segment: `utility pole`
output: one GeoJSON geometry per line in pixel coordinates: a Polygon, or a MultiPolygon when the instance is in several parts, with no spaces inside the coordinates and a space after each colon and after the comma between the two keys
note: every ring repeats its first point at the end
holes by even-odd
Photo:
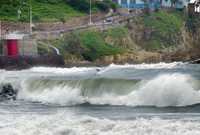
{"type": "Polygon", "coordinates": [[[1,19],[0,21],[0,42],[2,38],[2,28],[1,19]]]}
{"type": "Polygon", "coordinates": [[[89,10],[90,14],[90,16],[89,14],[90,18],[89,25],[92,25],[92,0],[90,0],[90,12],[89,10]]]}
{"type": "Polygon", "coordinates": [[[20,20],[21,16],[21,9],[18,9],[17,13],[18,15],[18,20],[20,20]]]}
{"type": "Polygon", "coordinates": [[[30,11],[30,35],[32,35],[32,24],[33,26],[32,21],[32,5],[31,0],[29,1],[30,11]]]}
{"type": "Polygon", "coordinates": [[[130,12],[130,0],[127,0],[128,10],[128,15],[130,12]]]}

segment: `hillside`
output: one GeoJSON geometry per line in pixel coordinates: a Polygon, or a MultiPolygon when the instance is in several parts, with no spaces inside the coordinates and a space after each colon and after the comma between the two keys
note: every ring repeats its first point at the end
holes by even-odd
{"type": "MultiPolygon", "coordinates": [[[[68,19],[72,17],[80,16],[84,15],[84,13],[75,9],[63,1],[61,1],[55,4],[54,3],[46,2],[41,2],[37,0],[32,0],[32,7],[33,17],[33,21],[60,21],[68,19]]],[[[5,3],[0,5],[0,18],[1,20],[14,21],[28,21],[29,19],[29,3],[24,4],[18,3],[11,3],[13,4],[7,3],[5,3]],[[19,20],[18,19],[18,9],[21,9],[21,16],[19,20]]]]}
{"type": "MultiPolygon", "coordinates": [[[[46,40],[38,42],[39,46],[39,53],[42,55],[49,53],[49,49],[45,46],[40,45],[41,42],[50,43],[58,48],[65,59],[66,63],[74,63],[86,61],[93,63],[127,63],[125,62],[134,63],[150,62],[171,61],[185,61],[195,59],[200,57],[198,50],[200,50],[199,44],[200,40],[200,28],[199,30],[200,18],[197,16],[193,17],[187,16],[183,11],[171,10],[162,10],[161,10],[149,13],[150,14],[142,13],[139,16],[135,15],[131,18],[128,19],[126,23],[122,22],[121,26],[114,27],[103,31],[95,28],[94,29],[80,30],[65,33],[58,39],[52,39],[49,41],[46,40]]],[[[76,0],[32,0],[33,12],[33,20],[37,22],[48,22],[43,25],[49,24],[46,30],[50,30],[53,23],[50,23],[56,21],[66,22],[65,24],[69,24],[67,20],[73,20],[72,17],[83,16],[88,14],[88,1],[76,0]],[[81,5],[76,3],[81,2],[81,5]]],[[[9,1],[5,2],[0,7],[0,16],[2,20],[17,21],[16,11],[19,3],[9,4],[9,1]],[[15,10],[10,10],[11,6],[15,10]]],[[[106,0],[101,3],[93,3],[92,8],[93,12],[103,11],[103,9],[117,8],[111,4],[105,5],[106,0]]],[[[28,21],[29,15],[24,13],[28,13],[28,8],[25,6],[22,11],[21,21],[28,21]]],[[[64,23],[59,23],[63,25],[64,23]]],[[[83,18],[81,17],[77,19],[83,18]]]]}
{"type": "MultiPolygon", "coordinates": [[[[1,20],[12,21],[20,21],[25,22],[29,20],[30,14],[30,5],[32,5],[32,9],[33,21],[36,22],[48,22],[57,21],[64,22],[68,20],[73,17],[77,17],[82,16],[89,14],[89,0],[19,0],[11,1],[13,0],[10,0],[6,1],[0,1],[0,18],[1,20]]],[[[92,6],[92,12],[97,12],[99,11],[104,12],[108,12],[110,8],[116,9],[116,4],[113,3],[109,0],[105,0],[100,2],[96,1],[93,1],[92,6]]]]}
{"type": "MultiPolygon", "coordinates": [[[[61,50],[62,54],[65,58],[66,63],[75,63],[83,61],[89,61],[93,63],[126,63],[126,62],[133,63],[152,62],[169,61],[183,61],[192,60],[200,57],[198,50],[200,50],[199,44],[200,40],[199,34],[200,30],[198,27],[199,23],[199,19],[193,19],[184,15],[182,12],[174,10],[175,11],[171,11],[160,10],[160,11],[152,13],[148,15],[144,14],[144,15],[134,17],[128,21],[126,25],[122,25],[121,27],[113,28],[103,31],[98,30],[94,29],[87,30],[75,31],[71,33],[68,33],[61,38],[57,40],[49,41],[54,45],[61,50]]],[[[44,48],[40,49],[40,53],[47,53],[44,48]]]]}

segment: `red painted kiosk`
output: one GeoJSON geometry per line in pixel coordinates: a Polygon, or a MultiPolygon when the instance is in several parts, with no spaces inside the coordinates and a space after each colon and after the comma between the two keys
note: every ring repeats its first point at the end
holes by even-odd
{"type": "Polygon", "coordinates": [[[5,48],[5,54],[8,56],[18,56],[19,54],[19,48],[18,41],[23,39],[23,35],[19,34],[9,34],[4,36],[6,37],[4,38],[6,45],[4,48],[5,48]]]}

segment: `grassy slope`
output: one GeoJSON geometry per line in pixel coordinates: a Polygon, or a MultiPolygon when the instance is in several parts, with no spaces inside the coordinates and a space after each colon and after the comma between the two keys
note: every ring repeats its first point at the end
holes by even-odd
{"type": "Polygon", "coordinates": [[[86,31],[88,32],[81,33],[80,38],[81,36],[81,41],[84,47],[88,49],[87,50],[84,54],[84,57],[89,60],[93,60],[92,61],[96,59],[101,57],[102,56],[110,55],[114,55],[121,52],[120,48],[114,47],[106,43],[101,33],[100,32],[90,31],[86,31]]]}
{"type": "Polygon", "coordinates": [[[122,53],[126,50],[116,46],[111,46],[110,44],[105,41],[105,37],[108,34],[93,30],[88,30],[86,31],[76,31],[72,33],[68,34],[65,35],[64,38],[62,38],[58,40],[51,41],[51,44],[55,46],[61,50],[62,55],[67,59],[68,59],[70,54],[71,55],[78,57],[76,58],[81,58],[85,60],[93,61],[104,56],[114,55],[122,53]]]}
{"type": "Polygon", "coordinates": [[[184,19],[182,13],[181,13],[178,11],[168,12],[164,11],[160,11],[158,12],[152,13],[151,15],[147,16],[144,17],[142,21],[143,21],[145,27],[153,30],[153,33],[150,40],[148,42],[147,48],[151,50],[156,50],[172,46],[177,44],[178,36],[180,36],[180,31],[184,24],[184,19]]]}
{"type": "Polygon", "coordinates": [[[54,4],[42,3],[34,2],[33,5],[33,16],[36,16],[34,17],[39,18],[39,21],[59,21],[63,19],[66,20],[72,17],[81,16],[84,14],[80,12],[76,10],[75,10],[71,7],[63,2],[62,2],[58,4],[54,4]]]}
{"type": "MultiPolygon", "coordinates": [[[[100,57],[110,55],[114,55],[125,52],[125,51],[131,49],[127,47],[123,47],[124,44],[126,44],[127,40],[123,40],[130,36],[130,30],[126,27],[119,27],[115,28],[102,32],[93,30],[83,31],[74,31],[76,32],[65,34],[64,38],[58,39],[60,40],[51,41],[51,43],[60,49],[63,55],[67,60],[70,55],[74,55],[73,56],[87,60],[94,61],[100,57]],[[105,39],[110,39],[108,40],[105,39]]],[[[180,37],[180,33],[185,21],[182,15],[177,11],[169,12],[163,11],[159,11],[143,17],[139,17],[140,25],[142,25],[146,28],[150,29],[154,32],[152,32],[149,40],[144,39],[141,44],[137,44],[142,47],[140,48],[146,49],[151,51],[158,50],[162,50],[163,48],[167,48],[171,46],[175,46],[176,48],[177,41],[180,37]],[[143,43],[146,46],[142,46],[143,43]]],[[[144,31],[133,31],[140,33],[144,33],[144,31]]],[[[129,40],[135,40],[133,38],[129,40]]]]}
{"type": "MultiPolygon", "coordinates": [[[[33,14],[33,20],[38,21],[61,21],[66,20],[72,17],[81,16],[85,14],[81,12],[74,9],[70,6],[63,2],[61,2],[58,4],[43,3],[37,2],[33,0],[32,2],[33,14]]],[[[12,12],[11,11],[9,12],[4,9],[6,8],[0,8],[0,19],[2,20],[13,21],[17,21],[17,8],[14,8],[12,12]]],[[[24,21],[28,21],[29,17],[28,7],[24,7],[22,11],[22,16],[21,20],[24,21]]]]}

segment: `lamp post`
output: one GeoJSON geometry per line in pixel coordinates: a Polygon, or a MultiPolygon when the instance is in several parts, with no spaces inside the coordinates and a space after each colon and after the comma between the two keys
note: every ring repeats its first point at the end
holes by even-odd
{"type": "Polygon", "coordinates": [[[21,9],[19,8],[17,12],[18,16],[18,20],[20,20],[21,16],[21,9]]]}
{"type": "Polygon", "coordinates": [[[92,25],[92,8],[91,10],[92,6],[92,0],[90,0],[90,9],[89,13],[90,11],[89,15],[90,13],[89,17],[90,15],[89,25],[92,25]]]}
{"type": "Polygon", "coordinates": [[[33,26],[32,21],[32,5],[31,0],[29,2],[29,7],[30,5],[29,9],[30,7],[29,11],[30,9],[30,19],[29,17],[30,21],[30,34],[32,34],[32,24],[33,26]]]}
{"type": "Polygon", "coordinates": [[[2,38],[2,30],[1,19],[0,21],[0,42],[2,38]]]}
{"type": "Polygon", "coordinates": [[[127,0],[128,8],[128,15],[130,12],[130,0],[127,0]]]}

